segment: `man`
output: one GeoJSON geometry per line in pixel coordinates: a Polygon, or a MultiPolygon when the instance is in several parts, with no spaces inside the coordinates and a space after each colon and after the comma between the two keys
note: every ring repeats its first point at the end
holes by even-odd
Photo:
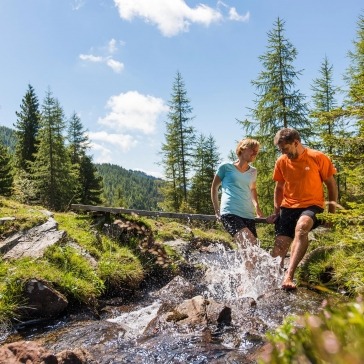
{"type": "Polygon", "coordinates": [[[328,212],[335,213],[338,192],[334,176],[336,170],[329,158],[323,153],[303,146],[298,132],[294,129],[284,128],[277,133],[274,139],[274,143],[282,154],[277,160],[274,169],[273,178],[276,182],[274,194],[274,214],[267,218],[268,222],[275,223],[275,243],[272,254],[273,257],[281,256],[282,264],[292,242],[290,261],[283,281],[282,288],[289,290],[297,288],[293,281],[295,270],[307,251],[308,245],[308,232],[320,224],[316,216],[317,213],[323,213],[325,204],[323,182],[326,186],[328,193],[328,212]]]}

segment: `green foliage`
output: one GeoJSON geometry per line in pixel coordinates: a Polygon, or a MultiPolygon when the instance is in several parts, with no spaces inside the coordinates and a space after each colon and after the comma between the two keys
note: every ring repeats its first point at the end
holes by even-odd
{"type": "Polygon", "coordinates": [[[13,176],[11,166],[11,159],[6,148],[1,144],[0,145],[0,195],[9,196],[11,193],[13,182],[13,176]]]}
{"type": "Polygon", "coordinates": [[[323,311],[318,315],[311,315],[307,314],[302,317],[295,318],[289,317],[285,322],[277,331],[269,333],[267,336],[272,346],[271,351],[265,358],[261,358],[258,363],[282,364],[307,363],[318,363],[345,364],[349,363],[358,364],[364,362],[364,303],[359,299],[357,302],[352,302],[344,304],[325,307],[323,311]]]}

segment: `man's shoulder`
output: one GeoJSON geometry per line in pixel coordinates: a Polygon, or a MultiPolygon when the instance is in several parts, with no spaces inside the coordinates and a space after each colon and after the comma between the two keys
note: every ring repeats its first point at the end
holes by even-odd
{"type": "Polygon", "coordinates": [[[317,160],[330,160],[330,158],[323,152],[315,149],[307,148],[306,148],[308,156],[317,160]]]}
{"type": "Polygon", "coordinates": [[[318,150],[310,148],[307,147],[306,150],[308,155],[313,156],[326,156],[325,153],[322,152],[318,150]]]}

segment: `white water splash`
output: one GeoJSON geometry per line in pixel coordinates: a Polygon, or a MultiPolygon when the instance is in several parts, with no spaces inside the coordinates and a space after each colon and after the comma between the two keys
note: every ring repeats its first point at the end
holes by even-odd
{"type": "Polygon", "coordinates": [[[253,245],[245,240],[244,247],[238,244],[237,250],[226,250],[223,245],[219,245],[217,258],[215,254],[215,259],[203,259],[203,263],[208,266],[204,280],[208,290],[207,295],[213,298],[222,301],[231,300],[247,297],[251,297],[256,299],[263,294],[274,289],[280,288],[283,280],[283,271],[280,267],[280,257],[273,258],[270,254],[257,245],[253,245]]]}

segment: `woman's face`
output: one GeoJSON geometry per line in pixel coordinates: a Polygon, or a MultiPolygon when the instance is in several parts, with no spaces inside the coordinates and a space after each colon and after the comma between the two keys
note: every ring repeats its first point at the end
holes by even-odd
{"type": "Polygon", "coordinates": [[[259,148],[257,147],[253,147],[251,148],[247,148],[242,151],[240,155],[240,158],[247,162],[253,162],[256,158],[259,151],[259,148]]]}

